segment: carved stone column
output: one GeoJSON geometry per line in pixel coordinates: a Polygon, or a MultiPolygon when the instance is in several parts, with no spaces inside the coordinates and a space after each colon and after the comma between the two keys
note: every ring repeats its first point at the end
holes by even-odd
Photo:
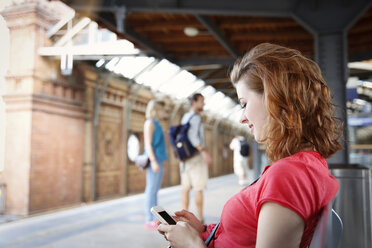
{"type": "Polygon", "coordinates": [[[0,58],[0,183],[4,183],[4,180],[2,172],[4,168],[4,162],[5,140],[5,127],[6,129],[5,120],[5,104],[3,100],[3,95],[5,92],[5,76],[9,66],[9,30],[6,25],[6,22],[0,14],[0,35],[1,39],[0,54],[3,54],[0,58]]]}
{"type": "Polygon", "coordinates": [[[83,88],[77,80],[65,78],[60,75],[58,62],[48,60],[38,55],[38,47],[50,45],[51,41],[47,39],[45,34],[48,29],[57,22],[63,8],[67,6],[44,0],[29,0],[24,2],[18,1],[5,8],[2,13],[10,32],[10,64],[6,79],[6,92],[4,99],[6,106],[6,127],[4,174],[7,186],[6,211],[11,214],[26,215],[33,212],[74,204],[81,202],[81,186],[83,153],[84,115],[82,92],[83,88]]]}

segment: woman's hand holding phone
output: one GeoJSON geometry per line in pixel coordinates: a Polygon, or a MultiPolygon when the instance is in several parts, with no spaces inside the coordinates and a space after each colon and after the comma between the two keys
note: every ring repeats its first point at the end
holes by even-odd
{"type": "Polygon", "coordinates": [[[177,220],[186,222],[190,225],[200,233],[205,231],[205,227],[194,214],[188,211],[184,210],[180,211],[175,212],[176,217],[177,220]]]}
{"type": "Polygon", "coordinates": [[[195,215],[188,211],[184,210],[175,212],[176,216],[174,217],[170,216],[162,207],[158,206],[151,207],[151,211],[157,218],[162,224],[159,225],[158,230],[171,244],[173,248],[194,247],[194,248],[201,247],[205,247],[204,243],[199,234],[204,231],[205,228],[203,224],[199,221],[195,215]]]}
{"type": "Polygon", "coordinates": [[[164,233],[165,238],[170,242],[172,248],[187,248],[191,247],[196,248],[204,248],[205,246],[203,240],[201,239],[199,234],[197,230],[188,223],[183,221],[179,221],[176,225],[168,225],[160,224],[158,228],[158,231],[164,233]]]}

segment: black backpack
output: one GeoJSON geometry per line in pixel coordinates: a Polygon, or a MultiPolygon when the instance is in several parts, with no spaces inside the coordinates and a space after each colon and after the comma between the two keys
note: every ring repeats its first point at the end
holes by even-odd
{"type": "Polygon", "coordinates": [[[190,120],[197,114],[193,114],[186,123],[182,125],[182,124],[170,127],[169,132],[170,143],[175,155],[179,160],[184,161],[191,157],[195,155],[198,151],[191,143],[188,138],[187,133],[190,126],[190,120]]]}
{"type": "Polygon", "coordinates": [[[246,140],[240,140],[240,152],[241,156],[246,157],[250,156],[249,155],[249,145],[246,140]]]}

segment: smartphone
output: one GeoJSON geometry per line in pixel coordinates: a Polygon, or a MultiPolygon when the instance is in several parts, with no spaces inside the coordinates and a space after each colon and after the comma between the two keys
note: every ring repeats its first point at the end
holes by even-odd
{"type": "Polygon", "coordinates": [[[161,222],[164,224],[172,225],[176,225],[176,221],[161,207],[159,206],[155,206],[151,208],[151,210],[152,214],[161,222]]]}

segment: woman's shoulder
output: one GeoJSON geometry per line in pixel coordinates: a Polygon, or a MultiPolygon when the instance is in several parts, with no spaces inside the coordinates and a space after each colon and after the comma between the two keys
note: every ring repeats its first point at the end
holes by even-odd
{"type": "Polygon", "coordinates": [[[261,203],[267,201],[277,201],[292,209],[304,217],[310,216],[313,209],[318,209],[332,200],[338,191],[338,182],[330,173],[327,165],[324,159],[317,153],[313,151],[305,151],[279,160],[271,165],[265,172],[260,179],[259,188],[261,203]],[[299,209],[305,209],[304,211],[299,209]]]}
{"type": "Polygon", "coordinates": [[[318,152],[314,151],[302,151],[287,157],[279,160],[274,163],[273,162],[272,170],[280,170],[287,169],[288,167],[292,169],[305,170],[313,167],[316,168],[320,169],[320,168],[329,170],[328,169],[326,161],[318,152]]]}
{"type": "Polygon", "coordinates": [[[310,184],[314,185],[319,184],[332,184],[336,180],[330,173],[325,159],[318,153],[314,151],[303,151],[277,161],[270,167],[267,173],[267,177],[269,181],[273,182],[288,183],[310,184]]]}
{"type": "Polygon", "coordinates": [[[150,122],[154,124],[159,124],[159,121],[157,119],[153,118],[148,118],[150,119],[146,119],[146,122],[150,122]]]}
{"type": "Polygon", "coordinates": [[[146,127],[149,127],[154,128],[156,125],[156,120],[154,119],[146,119],[144,123],[145,128],[146,127]]]}

